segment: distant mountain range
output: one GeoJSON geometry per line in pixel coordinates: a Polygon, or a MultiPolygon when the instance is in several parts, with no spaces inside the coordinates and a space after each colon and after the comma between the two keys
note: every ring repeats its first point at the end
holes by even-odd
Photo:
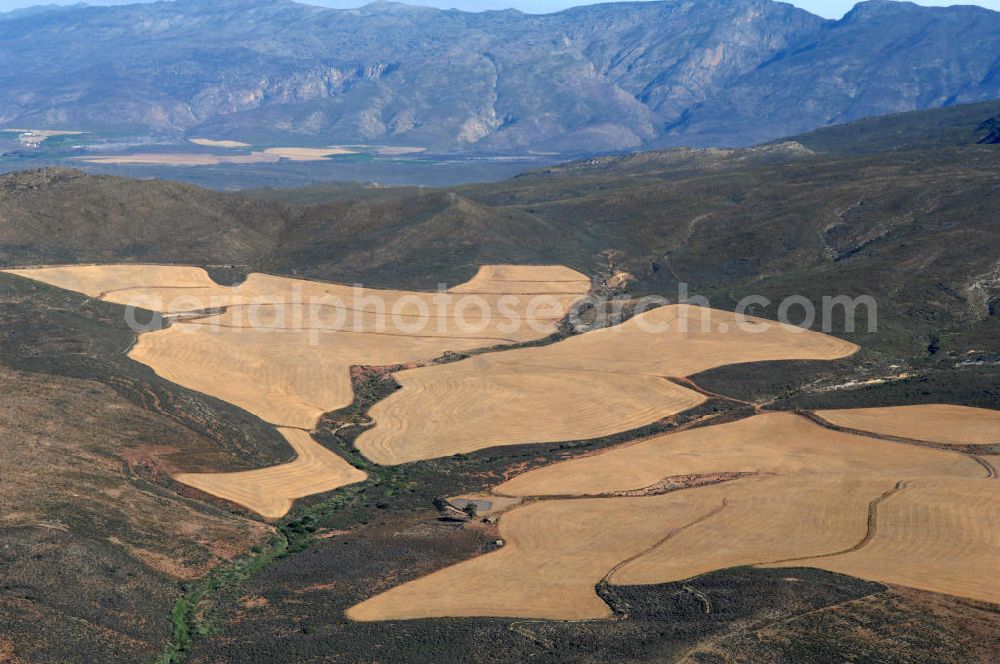
{"type": "Polygon", "coordinates": [[[260,143],[407,145],[443,152],[519,153],[538,151],[573,154],[672,146],[745,145],[873,115],[1000,98],[1000,13],[972,6],[932,8],[884,0],[864,1],[839,21],[826,20],[790,5],[768,0],[678,0],[586,6],[548,15],[529,15],[514,11],[467,13],[380,2],[357,10],[331,10],[280,0],[181,0],[107,7],[74,7],[0,15],[0,127],[85,130],[169,138],[204,137],[260,143]]]}

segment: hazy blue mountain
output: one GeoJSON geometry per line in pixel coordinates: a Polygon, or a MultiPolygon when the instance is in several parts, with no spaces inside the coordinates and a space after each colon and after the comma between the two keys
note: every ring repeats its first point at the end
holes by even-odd
{"type": "Polygon", "coordinates": [[[679,0],[587,6],[541,17],[515,11],[466,13],[379,2],[358,10],[331,10],[280,0],[182,0],[129,6],[82,7],[0,20],[0,125],[242,139],[256,142],[413,144],[441,151],[524,152],[530,150],[576,153],[681,144],[746,144],[879,113],[929,108],[1000,97],[1000,13],[971,7],[931,8],[881,0],[863,3],[840,21],[828,21],[787,4],[763,0],[679,0]]]}

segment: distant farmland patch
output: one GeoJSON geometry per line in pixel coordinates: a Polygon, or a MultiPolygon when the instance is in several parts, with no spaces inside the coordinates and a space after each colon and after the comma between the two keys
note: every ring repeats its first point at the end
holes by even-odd
{"type": "Polygon", "coordinates": [[[188,140],[193,144],[206,147],[212,147],[228,149],[247,148],[251,147],[251,145],[243,142],[232,140],[216,140],[204,138],[193,138],[188,140]]]}
{"type": "MultiPolygon", "coordinates": [[[[334,156],[356,154],[355,151],[339,147],[323,148],[273,147],[248,153],[170,152],[148,152],[112,155],[89,155],[76,158],[80,161],[95,164],[188,166],[210,166],[224,164],[242,164],[275,163],[285,160],[299,162],[325,161],[334,156]]],[[[232,141],[209,141],[205,139],[193,139],[191,143],[212,148],[241,148],[250,146],[232,141]]]]}

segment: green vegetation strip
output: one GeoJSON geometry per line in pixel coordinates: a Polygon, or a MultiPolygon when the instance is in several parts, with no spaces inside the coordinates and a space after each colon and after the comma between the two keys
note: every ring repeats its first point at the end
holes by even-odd
{"type": "Polygon", "coordinates": [[[185,592],[175,603],[171,612],[173,629],[170,641],[156,660],[156,664],[179,664],[185,661],[195,640],[211,636],[218,628],[218,615],[214,610],[202,606],[210,597],[220,597],[235,592],[244,582],[258,574],[271,563],[308,548],[315,540],[316,522],[347,504],[358,494],[363,485],[340,490],[328,499],[299,511],[296,516],[279,524],[276,534],[265,547],[255,546],[245,555],[215,570],[204,579],[185,586],[185,592]]]}

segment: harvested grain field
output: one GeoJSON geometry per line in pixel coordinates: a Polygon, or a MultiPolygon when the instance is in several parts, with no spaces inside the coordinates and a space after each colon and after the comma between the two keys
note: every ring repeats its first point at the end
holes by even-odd
{"type": "Polygon", "coordinates": [[[890,479],[857,479],[835,476],[831,478],[805,478],[763,477],[693,490],[720,495],[726,507],[711,518],[688,529],[619,568],[610,576],[609,581],[621,585],[643,585],[683,580],[705,573],[725,568],[821,555],[850,548],[866,536],[868,505],[894,488],[897,481],[890,479]]]}
{"type": "Polygon", "coordinates": [[[179,474],[174,479],[209,494],[242,505],[267,518],[279,518],[289,511],[295,499],[332,490],[343,486],[362,481],[367,477],[365,473],[349,465],[339,456],[328,450],[312,439],[308,432],[296,429],[278,429],[296,452],[297,458],[292,462],[282,465],[250,471],[230,473],[179,474]]]}
{"type": "Polygon", "coordinates": [[[224,164],[239,164],[272,163],[280,161],[280,155],[260,152],[254,152],[244,154],[182,153],[153,152],[116,155],[77,157],[78,160],[87,163],[97,164],[185,166],[206,166],[224,164]]]}
{"type": "Polygon", "coordinates": [[[249,148],[251,144],[233,140],[218,140],[203,138],[193,138],[188,140],[189,142],[196,145],[207,147],[213,147],[227,149],[249,148]]]}
{"type": "Polygon", "coordinates": [[[519,266],[491,265],[481,267],[479,271],[472,279],[465,283],[450,289],[451,293],[482,294],[530,294],[534,293],[549,294],[565,293],[577,295],[590,289],[590,280],[574,270],[563,266],[541,266],[533,268],[530,275],[526,275],[519,266]]]}
{"type": "Polygon", "coordinates": [[[840,555],[796,561],[793,566],[810,566],[855,576],[994,603],[1000,603],[1000,531],[1000,489],[996,480],[916,479],[914,482],[879,505],[873,536],[860,548],[840,555]]]}
{"type": "Polygon", "coordinates": [[[78,265],[2,270],[4,272],[20,276],[92,297],[124,304],[133,304],[128,301],[124,302],[110,296],[121,291],[137,291],[155,289],[223,289],[212,280],[204,269],[174,265],[121,264],[117,265],[78,265]]]}
{"type": "Polygon", "coordinates": [[[771,321],[693,305],[669,305],[643,313],[621,325],[593,331],[547,347],[526,349],[496,357],[501,362],[533,365],[542,368],[573,369],[592,372],[624,372],[677,377],[689,376],[729,364],[783,360],[832,360],[850,356],[859,350],[858,346],[835,337],[771,321]]]}
{"type": "Polygon", "coordinates": [[[950,444],[1000,444],[1000,410],[993,410],[946,404],[930,404],[895,407],[816,411],[817,415],[836,426],[862,431],[923,441],[950,444]]]}
{"type": "MultiPolygon", "coordinates": [[[[835,359],[855,353],[857,346],[832,337],[757,319],[739,319],[732,313],[683,305],[665,307],[647,312],[619,326],[593,331],[552,345],[479,356],[457,363],[399,372],[396,379],[404,388],[374,406],[370,412],[378,425],[358,438],[357,447],[370,459],[381,464],[397,464],[498,446],[595,438],[634,429],[702,404],[706,398],[667,380],[731,363],[786,359],[835,359]],[[498,420],[506,423],[502,430],[495,425],[498,420]]],[[[488,287],[495,274],[481,274],[480,287],[488,287]]]]}
{"type": "Polygon", "coordinates": [[[293,161],[320,161],[325,160],[332,156],[355,154],[355,151],[339,147],[313,148],[291,147],[275,147],[265,149],[262,153],[293,161]]]}
{"type": "Polygon", "coordinates": [[[897,479],[930,476],[984,477],[984,468],[963,454],[890,442],[829,430],[793,413],[768,413],[730,423],[657,436],[596,455],[567,461],[528,472],[498,486],[495,490],[500,495],[522,496],[598,495],[652,486],[667,477],[728,472],[744,472],[779,475],[783,477],[871,477],[897,479]]]}
{"type": "Polygon", "coordinates": [[[489,357],[477,357],[465,362],[399,372],[395,379],[404,388],[372,407],[370,413],[377,426],[359,437],[355,446],[368,458],[382,465],[394,465],[504,445],[596,438],[636,428],[695,407],[706,401],[706,397],[657,376],[618,374],[583,376],[577,371],[542,370],[514,365],[497,365],[489,357]]]}
{"type": "MultiPolygon", "coordinates": [[[[502,271],[514,292],[497,291],[483,296],[365,289],[254,273],[234,288],[215,284],[203,269],[183,266],[116,265],[37,268],[9,272],[120,304],[171,314],[173,323],[165,329],[141,335],[128,356],[153,368],[163,378],[197,391],[228,401],[279,427],[309,430],[323,414],[349,405],[354,399],[349,370],[352,365],[396,365],[430,361],[444,354],[535,339],[549,335],[569,307],[590,288],[588,279],[570,270],[558,269],[576,286],[555,288],[546,307],[534,307],[532,297],[520,292],[545,293],[554,268],[525,266],[502,271]],[[477,297],[486,309],[475,306],[468,315],[461,308],[465,297],[477,297]],[[502,299],[506,307],[507,317],[499,308],[502,299]]],[[[317,458],[320,449],[302,434],[293,445],[301,459],[285,466],[246,473],[178,476],[178,480],[273,518],[285,513],[295,498],[363,479],[365,475],[331,452],[317,458]],[[311,451],[303,458],[300,448],[311,451]],[[286,489],[274,489],[284,481],[286,489]]]]}
{"type": "MultiPolygon", "coordinates": [[[[883,545],[882,566],[858,564],[847,573],[878,581],[905,583],[906,576],[935,568],[943,539],[957,543],[946,551],[962,569],[988,569],[998,553],[989,524],[997,522],[993,497],[972,510],[970,492],[1000,496],[978,461],[961,453],[833,431],[793,413],[768,413],[732,423],[663,435],[598,454],[534,470],[498,486],[494,494],[519,497],[548,496],[560,499],[535,501],[502,514],[499,528],[507,543],[504,549],[388,591],[349,610],[349,617],[359,620],[399,619],[448,616],[518,616],[528,618],[581,619],[606,617],[609,610],[593,590],[600,579],[619,584],[647,584],[677,581],[710,571],[740,565],[818,566],[838,572],[838,561],[878,542],[884,508],[919,486],[947,486],[957,498],[940,491],[935,494],[948,521],[941,536],[920,533],[915,539],[933,541],[908,558],[889,552],[894,543],[883,545]],[[620,492],[645,490],[646,496],[621,497],[620,492]],[[904,571],[890,570],[898,559],[904,571]]],[[[934,589],[981,599],[984,593],[1000,598],[992,588],[970,595],[964,584],[966,573],[939,576],[934,589]]],[[[934,525],[938,521],[911,515],[900,531],[934,525]]]]}
{"type": "Polygon", "coordinates": [[[311,429],[322,414],[351,405],[354,397],[350,377],[351,365],[391,365],[428,361],[449,351],[459,351],[502,342],[490,339],[445,337],[433,338],[362,332],[339,332],[314,335],[312,330],[260,329],[237,327],[215,328],[211,321],[186,322],[181,320],[164,330],[141,336],[129,356],[151,367],[162,377],[181,385],[228,401],[276,425],[311,429]]]}
{"type": "Polygon", "coordinates": [[[212,281],[205,270],[197,267],[141,264],[50,267],[12,270],[8,272],[112,302],[172,314],[218,310],[206,323],[219,327],[234,326],[261,329],[275,328],[335,332],[340,331],[381,333],[418,337],[474,337],[484,341],[476,347],[533,340],[551,334],[573,303],[587,293],[590,282],[578,273],[573,285],[557,284],[548,292],[551,267],[521,266],[508,283],[509,289],[481,295],[464,293],[460,286],[444,293],[416,292],[365,288],[255,273],[236,287],[222,286],[212,281]],[[520,292],[543,293],[542,297],[520,292]]]}
{"type": "Polygon", "coordinates": [[[397,587],[351,608],[347,613],[350,619],[365,621],[444,617],[500,616],[563,620],[577,620],[610,617],[610,609],[596,594],[593,587],[619,562],[648,548],[672,531],[713,513],[720,505],[716,496],[695,492],[681,492],[665,496],[614,500],[593,499],[537,502],[507,513],[500,519],[500,533],[506,543],[501,549],[397,587]]]}

